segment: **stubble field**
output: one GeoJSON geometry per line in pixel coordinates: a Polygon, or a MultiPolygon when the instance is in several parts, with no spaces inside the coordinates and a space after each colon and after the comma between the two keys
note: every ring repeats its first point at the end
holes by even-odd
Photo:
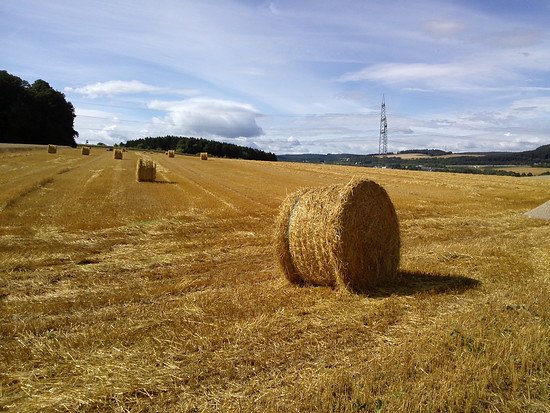
{"type": "Polygon", "coordinates": [[[124,152],[124,160],[113,160],[113,153],[93,148],[90,156],[81,156],[79,150],[63,148],[56,154],[47,154],[45,149],[0,153],[0,410],[19,412],[57,411],[206,412],[382,412],[439,411],[550,412],[550,222],[523,217],[523,213],[550,199],[550,180],[401,171],[331,166],[216,159],[124,152]],[[287,283],[279,273],[273,255],[272,227],[280,204],[287,194],[299,188],[346,182],[355,176],[371,178],[386,188],[400,218],[402,245],[400,282],[362,295],[320,287],[298,287],[287,283]],[[136,183],[134,165],[140,155],[158,162],[156,183],[136,183]]]}

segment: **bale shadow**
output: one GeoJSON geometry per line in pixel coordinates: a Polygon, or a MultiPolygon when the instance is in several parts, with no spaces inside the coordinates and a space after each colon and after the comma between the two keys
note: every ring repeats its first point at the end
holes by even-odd
{"type": "Polygon", "coordinates": [[[145,184],[175,184],[179,183],[176,181],[160,180],[157,180],[153,181],[141,181],[138,183],[145,184]]]}
{"type": "Polygon", "coordinates": [[[460,275],[433,274],[431,273],[411,271],[399,271],[398,278],[390,284],[374,288],[367,291],[358,291],[359,294],[371,297],[388,297],[392,295],[403,296],[408,296],[423,293],[432,295],[436,294],[461,293],[467,290],[479,287],[481,283],[480,281],[472,278],[460,275]]]}
{"type": "Polygon", "coordinates": [[[151,183],[162,184],[177,184],[177,182],[176,181],[162,180],[156,180],[151,183]]]}

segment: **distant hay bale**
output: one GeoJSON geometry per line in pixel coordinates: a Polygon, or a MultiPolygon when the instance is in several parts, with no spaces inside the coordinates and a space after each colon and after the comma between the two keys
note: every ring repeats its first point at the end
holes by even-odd
{"type": "Polygon", "coordinates": [[[396,278],[400,257],[400,236],[398,219],[393,205],[385,190],[373,181],[353,179],[349,184],[327,186],[298,191],[288,196],[281,206],[275,229],[276,252],[280,268],[288,280],[294,283],[321,285],[360,291],[392,281],[396,278]]]}
{"type": "Polygon", "coordinates": [[[123,154],[121,149],[115,149],[114,152],[114,159],[123,159],[123,154]]]}
{"type": "Polygon", "coordinates": [[[156,165],[153,161],[140,158],[137,163],[136,170],[136,178],[138,182],[154,182],[156,177],[156,165]]]}
{"type": "Polygon", "coordinates": [[[122,148],[122,152],[126,152],[128,150],[126,148],[122,148]]]}
{"type": "Polygon", "coordinates": [[[201,152],[200,155],[200,159],[203,160],[208,160],[208,153],[206,152],[201,152]]]}
{"type": "Polygon", "coordinates": [[[175,150],[169,150],[167,153],[170,158],[176,157],[175,156],[175,150]]]}
{"type": "Polygon", "coordinates": [[[84,155],[90,155],[90,149],[92,148],[84,146],[81,149],[81,154],[84,155]]]}
{"type": "Polygon", "coordinates": [[[53,154],[57,153],[57,147],[58,146],[54,145],[49,144],[48,147],[48,153],[53,153],[53,154]]]}

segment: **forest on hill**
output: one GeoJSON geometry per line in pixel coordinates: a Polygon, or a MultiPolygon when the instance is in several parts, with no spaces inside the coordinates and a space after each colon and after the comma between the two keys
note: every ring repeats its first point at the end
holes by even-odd
{"type": "Polygon", "coordinates": [[[203,152],[219,157],[234,158],[253,160],[277,161],[277,157],[275,154],[252,148],[229,143],[221,142],[202,138],[184,137],[168,135],[161,137],[149,137],[133,140],[129,140],[125,143],[121,143],[120,146],[138,149],[161,150],[163,151],[174,150],[179,153],[192,154],[203,152]]]}
{"type": "Polygon", "coordinates": [[[429,170],[441,172],[476,173],[506,175],[519,176],[519,173],[491,169],[485,167],[493,167],[515,165],[527,165],[545,167],[550,167],[550,145],[543,145],[533,150],[518,152],[499,152],[477,153],[473,157],[471,153],[457,154],[453,157],[445,157],[439,156],[451,154],[450,152],[434,149],[416,149],[412,151],[402,151],[401,154],[418,153],[430,156],[419,159],[405,159],[395,156],[381,157],[377,154],[364,155],[346,154],[313,154],[281,155],[277,156],[280,161],[334,164],[377,167],[384,167],[396,169],[429,170]]]}
{"type": "Polygon", "coordinates": [[[398,155],[401,154],[421,154],[431,156],[438,156],[449,155],[453,153],[451,151],[447,151],[436,149],[412,149],[410,150],[403,150],[398,153],[398,155]]]}
{"type": "Polygon", "coordinates": [[[1,69],[0,74],[0,142],[5,143],[40,144],[52,144],[76,147],[75,139],[79,134],[73,129],[75,114],[73,105],[65,99],[65,95],[51,87],[46,81],[39,79],[32,84],[1,69]]]}

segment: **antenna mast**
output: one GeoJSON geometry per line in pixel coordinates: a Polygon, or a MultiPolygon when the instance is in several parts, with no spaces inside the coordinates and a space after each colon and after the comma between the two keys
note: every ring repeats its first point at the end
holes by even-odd
{"type": "Polygon", "coordinates": [[[379,143],[379,155],[387,156],[387,146],[388,142],[387,133],[387,121],[385,105],[385,98],[383,94],[383,98],[381,106],[380,130],[379,143]]]}

